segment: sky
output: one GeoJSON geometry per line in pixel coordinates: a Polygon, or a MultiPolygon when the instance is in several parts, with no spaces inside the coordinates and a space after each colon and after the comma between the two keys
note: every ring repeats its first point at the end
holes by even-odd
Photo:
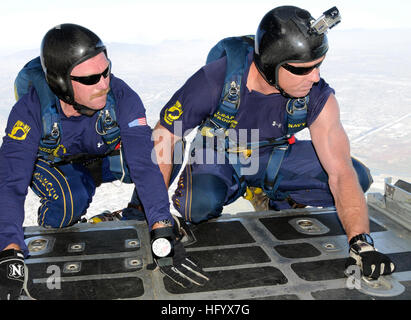
{"type": "Polygon", "coordinates": [[[338,30],[362,28],[411,28],[411,20],[408,15],[411,10],[411,1],[405,0],[378,1],[370,0],[313,0],[309,2],[301,0],[282,1],[254,0],[198,0],[194,1],[180,0],[75,0],[67,1],[41,0],[1,0],[0,7],[1,50],[30,49],[39,48],[43,35],[53,26],[67,22],[80,24],[94,31],[107,43],[113,42],[128,43],[153,44],[168,40],[218,39],[227,36],[245,34],[254,34],[259,22],[265,13],[276,6],[285,5],[294,5],[307,9],[315,18],[334,5],[338,7],[342,16],[342,23],[338,26],[338,30]]]}

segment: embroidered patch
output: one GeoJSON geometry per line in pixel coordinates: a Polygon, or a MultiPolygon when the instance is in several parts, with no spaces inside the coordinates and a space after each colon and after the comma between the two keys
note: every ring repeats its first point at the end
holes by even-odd
{"type": "Polygon", "coordinates": [[[141,117],[143,118],[138,118],[129,123],[128,124],[129,127],[143,126],[147,125],[147,121],[145,117],[141,117]]]}
{"type": "Polygon", "coordinates": [[[18,120],[13,127],[12,131],[7,135],[11,138],[17,140],[25,140],[29,131],[31,130],[31,127],[19,120],[18,120]]]}
{"type": "Polygon", "coordinates": [[[164,120],[167,124],[172,125],[172,124],[175,120],[179,119],[183,112],[181,103],[177,100],[175,104],[171,107],[166,109],[165,111],[164,120]]]}

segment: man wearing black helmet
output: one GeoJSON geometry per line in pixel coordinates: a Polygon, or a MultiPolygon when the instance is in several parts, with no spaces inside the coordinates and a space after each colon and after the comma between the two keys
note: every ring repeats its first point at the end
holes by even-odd
{"type": "Polygon", "coordinates": [[[187,221],[196,223],[220,216],[224,206],[234,201],[246,193],[251,197],[257,210],[277,210],[311,206],[335,206],[348,238],[350,249],[349,264],[359,264],[365,275],[374,278],[393,272],[394,266],[388,257],[376,251],[369,233],[369,221],[364,193],[373,182],[368,169],[350,156],[349,141],[340,121],[339,107],[332,88],[321,78],[319,69],[326,56],[328,45],[326,30],[340,21],[339,12],[335,7],[325,12],[323,16],[315,20],[308,11],[292,6],[284,6],[273,9],[266,14],[259,25],[251,52],[244,54],[245,66],[238,74],[226,48],[226,56],[209,63],[192,76],[174,95],[162,110],[154,134],[159,165],[167,185],[171,183],[179,167],[171,162],[175,143],[199,125],[198,134],[189,153],[190,158],[180,177],[173,199],[174,206],[187,221]],[[303,127],[309,127],[312,141],[295,141],[294,134],[303,127]],[[231,136],[240,138],[243,132],[247,142],[233,146],[231,136]],[[249,168],[232,160],[241,158],[250,159],[249,168]],[[258,130],[258,138],[253,140],[253,130],[258,130]],[[222,158],[225,162],[218,161],[222,149],[224,154],[222,158]],[[207,151],[211,149],[216,152],[210,157],[207,151]]]}
{"type": "MultiPolygon", "coordinates": [[[[28,186],[40,197],[42,204],[37,212],[39,225],[49,228],[63,228],[77,223],[86,212],[97,187],[102,183],[120,179],[125,182],[134,183],[138,201],[144,210],[151,235],[153,257],[162,272],[182,286],[203,285],[208,279],[194,261],[186,256],[181,240],[180,220],[175,222],[170,212],[168,194],[159,168],[152,160],[153,143],[151,139],[152,129],[147,125],[144,105],[138,95],[120,79],[111,74],[111,65],[106,48],[98,36],[84,27],[72,24],[62,24],[50,30],[43,39],[40,58],[32,59],[20,73],[16,81],[18,99],[9,116],[6,132],[0,151],[0,299],[13,299],[19,296],[26,274],[24,259],[29,254],[23,235],[24,203],[28,186]]],[[[134,217],[124,216],[128,220],[134,217]]]]}

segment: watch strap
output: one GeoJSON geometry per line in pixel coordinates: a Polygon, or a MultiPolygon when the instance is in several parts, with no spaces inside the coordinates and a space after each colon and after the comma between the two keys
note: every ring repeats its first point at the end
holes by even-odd
{"type": "Polygon", "coordinates": [[[165,257],[157,259],[156,258],[156,262],[159,267],[169,266],[173,265],[173,261],[172,257],[165,257]]]}
{"type": "Polygon", "coordinates": [[[374,242],[372,238],[369,234],[365,233],[364,233],[357,235],[350,239],[349,244],[350,247],[358,241],[362,241],[369,244],[370,245],[374,247],[374,242]]]}
{"type": "Polygon", "coordinates": [[[169,226],[172,227],[173,225],[172,221],[168,219],[164,219],[164,220],[157,221],[156,223],[158,223],[165,226],[169,226]]]}
{"type": "Polygon", "coordinates": [[[159,238],[167,238],[174,239],[174,236],[173,229],[170,225],[170,227],[165,227],[153,229],[150,233],[151,239],[152,241],[159,238]]]}

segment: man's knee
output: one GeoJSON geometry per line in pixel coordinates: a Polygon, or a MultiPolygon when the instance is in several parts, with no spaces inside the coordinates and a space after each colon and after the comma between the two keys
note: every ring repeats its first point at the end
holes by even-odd
{"type": "Polygon", "coordinates": [[[222,211],[227,191],[227,187],[224,181],[216,176],[207,174],[192,175],[191,183],[185,184],[184,176],[181,177],[179,181],[178,187],[173,197],[173,202],[174,206],[186,220],[195,223],[199,223],[220,216],[222,211]]]}
{"type": "Polygon", "coordinates": [[[358,178],[360,184],[363,191],[366,192],[370,187],[373,182],[373,180],[369,169],[362,163],[354,158],[352,158],[352,160],[353,166],[356,171],[358,178]]]}
{"type": "Polygon", "coordinates": [[[89,194],[83,190],[83,192],[76,191],[74,194],[69,192],[65,193],[59,193],[58,198],[53,200],[42,198],[42,204],[39,208],[38,213],[38,223],[40,226],[54,228],[62,228],[70,226],[79,221],[86,211],[91,201],[91,198],[89,194]]]}
{"type": "Polygon", "coordinates": [[[86,176],[82,172],[78,172],[72,167],[67,167],[62,169],[49,167],[46,163],[40,160],[36,165],[31,186],[32,190],[41,198],[41,205],[38,211],[38,222],[40,226],[56,228],[61,228],[69,226],[77,222],[86,211],[94,194],[94,184],[91,180],[91,177],[86,176]]]}

